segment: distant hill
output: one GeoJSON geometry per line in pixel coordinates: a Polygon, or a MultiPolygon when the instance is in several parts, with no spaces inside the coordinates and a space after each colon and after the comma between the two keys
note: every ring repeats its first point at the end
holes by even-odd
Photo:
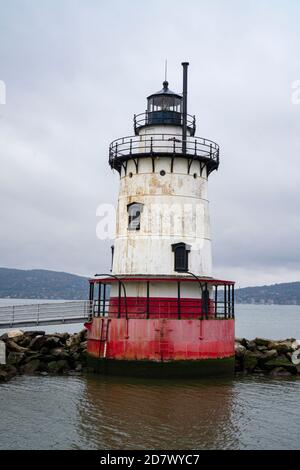
{"type": "Polygon", "coordinates": [[[0,298],[47,299],[83,300],[88,298],[88,280],[84,277],[68,273],[45,270],[25,270],[4,268],[0,268],[0,298]]]}
{"type": "Polygon", "coordinates": [[[250,287],[236,289],[236,302],[246,304],[263,304],[296,305],[300,305],[300,282],[291,282],[289,283],[283,283],[266,286],[250,287]]]}
{"type": "MultiPolygon", "coordinates": [[[[0,268],[0,298],[33,299],[52,299],[83,300],[88,298],[88,279],[84,277],[68,273],[45,270],[25,270],[4,268],[0,268]]],[[[264,286],[240,288],[235,290],[235,295],[236,303],[251,304],[289,304],[300,305],[300,282],[291,282],[264,286]]]]}

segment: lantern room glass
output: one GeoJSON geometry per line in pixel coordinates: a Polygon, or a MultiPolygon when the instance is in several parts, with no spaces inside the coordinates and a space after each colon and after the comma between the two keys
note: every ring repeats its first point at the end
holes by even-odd
{"type": "Polygon", "coordinates": [[[167,111],[169,111],[181,113],[182,111],[182,99],[177,97],[173,95],[166,95],[163,94],[159,95],[153,96],[148,99],[148,112],[167,111]]]}

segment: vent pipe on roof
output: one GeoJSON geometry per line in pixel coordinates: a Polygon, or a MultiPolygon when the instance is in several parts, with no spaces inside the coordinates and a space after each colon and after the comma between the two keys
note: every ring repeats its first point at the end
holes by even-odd
{"type": "Polygon", "coordinates": [[[187,87],[188,69],[189,63],[187,62],[182,62],[183,70],[183,106],[182,127],[182,152],[186,154],[187,127],[187,87]]]}

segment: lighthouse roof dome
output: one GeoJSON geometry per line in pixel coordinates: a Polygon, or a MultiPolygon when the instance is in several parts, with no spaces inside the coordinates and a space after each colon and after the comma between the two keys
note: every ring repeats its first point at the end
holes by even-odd
{"type": "Polygon", "coordinates": [[[155,93],[152,94],[147,97],[147,99],[150,99],[156,96],[164,95],[167,96],[179,98],[181,101],[183,96],[177,93],[176,93],[169,89],[169,82],[165,80],[163,83],[163,88],[155,93]]]}

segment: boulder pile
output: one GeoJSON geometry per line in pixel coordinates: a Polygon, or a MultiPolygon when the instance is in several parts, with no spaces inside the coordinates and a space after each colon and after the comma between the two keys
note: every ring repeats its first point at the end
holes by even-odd
{"type": "Polygon", "coordinates": [[[6,346],[6,364],[0,364],[0,382],[6,381],[16,375],[25,374],[38,374],[42,375],[55,374],[81,374],[86,368],[87,329],[75,334],[61,333],[47,334],[43,331],[31,331],[13,330],[0,336],[0,341],[4,342],[6,346]]]}
{"type": "Polygon", "coordinates": [[[288,376],[300,374],[300,340],[290,339],[276,341],[263,338],[258,338],[251,340],[236,338],[235,347],[235,367],[237,373],[258,373],[269,374],[273,376],[288,376]]]}
{"type": "MultiPolygon", "coordinates": [[[[75,334],[61,333],[47,334],[43,331],[33,331],[11,330],[0,337],[0,341],[5,344],[6,354],[6,364],[0,364],[0,382],[4,382],[17,375],[28,374],[48,375],[53,374],[66,374],[77,375],[88,370],[87,363],[87,329],[75,334]]],[[[235,369],[237,374],[250,374],[254,373],[267,374],[274,376],[288,376],[300,374],[300,340],[290,339],[276,341],[263,338],[257,338],[253,340],[248,340],[244,338],[236,338],[235,345],[235,369]]]]}

